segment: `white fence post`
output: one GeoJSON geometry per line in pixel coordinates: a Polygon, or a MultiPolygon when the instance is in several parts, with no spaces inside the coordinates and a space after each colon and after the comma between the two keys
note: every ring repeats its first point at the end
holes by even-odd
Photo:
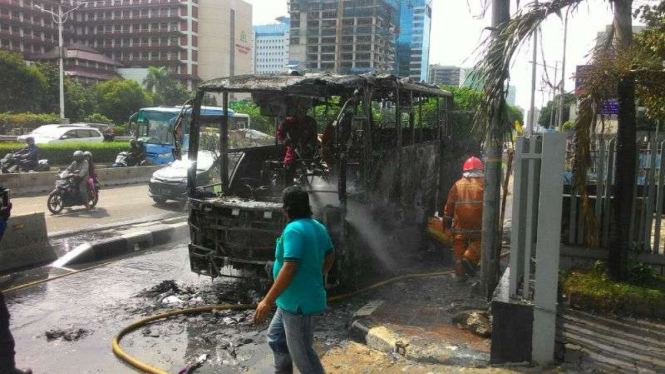
{"type": "Polygon", "coordinates": [[[559,262],[560,249],[563,181],[565,154],[565,134],[543,134],[543,149],[541,163],[538,224],[537,233],[534,307],[533,344],[532,357],[533,361],[544,363],[553,361],[555,344],[559,262]]]}

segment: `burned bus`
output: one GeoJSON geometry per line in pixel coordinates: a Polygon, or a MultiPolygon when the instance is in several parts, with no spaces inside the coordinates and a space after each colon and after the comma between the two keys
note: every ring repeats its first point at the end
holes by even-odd
{"type": "Polygon", "coordinates": [[[264,266],[274,259],[275,243],[286,223],[282,210],[281,193],[287,184],[297,183],[308,190],[315,218],[326,225],[335,245],[336,263],[328,281],[332,285],[355,286],[361,275],[372,269],[389,271],[399,267],[403,258],[418,250],[426,232],[428,216],[441,208],[452,179],[443,161],[451,130],[449,115],[452,108],[452,94],[433,86],[387,75],[339,75],[319,73],[299,75],[238,76],[207,81],[199,86],[193,105],[188,157],[192,165],[188,177],[191,271],[213,277],[222,276],[265,275],[264,266]],[[249,97],[260,109],[262,115],[272,117],[276,127],[290,112],[294,105],[305,105],[312,113],[319,108],[332,113],[330,123],[317,124],[327,137],[313,153],[296,158],[295,179],[289,180],[283,162],[286,147],[275,139],[272,145],[237,148],[229,146],[229,115],[222,115],[217,139],[220,184],[197,186],[196,165],[201,143],[201,102],[206,93],[221,94],[224,111],[228,111],[230,95],[249,97]]]}

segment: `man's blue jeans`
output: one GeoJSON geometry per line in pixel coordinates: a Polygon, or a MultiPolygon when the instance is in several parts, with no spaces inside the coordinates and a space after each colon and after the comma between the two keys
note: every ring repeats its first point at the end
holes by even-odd
{"type": "Polygon", "coordinates": [[[324,370],[318,357],[313,348],[314,315],[295,314],[284,310],[278,307],[270,325],[267,336],[268,343],[274,353],[275,369],[275,374],[292,374],[294,364],[302,374],[324,374],[324,370]]]}

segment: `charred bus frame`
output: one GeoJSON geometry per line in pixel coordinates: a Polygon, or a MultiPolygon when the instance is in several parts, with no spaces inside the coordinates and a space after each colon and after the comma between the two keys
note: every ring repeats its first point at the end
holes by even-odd
{"type": "MultiPolygon", "coordinates": [[[[452,94],[436,87],[391,76],[361,75],[337,75],[321,73],[317,74],[266,76],[239,76],[208,81],[200,85],[193,104],[188,157],[192,165],[188,173],[188,189],[190,200],[190,259],[193,272],[215,277],[221,274],[220,268],[229,265],[236,267],[256,267],[271,259],[274,248],[270,248],[285,223],[281,215],[279,202],[275,199],[239,199],[235,196],[238,189],[238,165],[244,156],[234,160],[234,170],[230,170],[229,155],[240,152],[257,153],[250,150],[229,149],[228,124],[229,94],[249,93],[260,106],[271,100],[286,103],[291,99],[304,99],[328,106],[332,97],[344,98],[334,129],[334,165],[336,188],[319,189],[308,186],[310,194],[337,195],[337,200],[318,207],[317,217],[328,226],[341,259],[337,264],[338,282],[345,282],[342,275],[350,272],[344,268],[359,258],[355,255],[361,250],[353,247],[346,218],[352,208],[348,202],[372,208],[382,207],[395,214],[403,221],[421,225],[424,236],[427,216],[443,205],[443,192],[452,182],[444,170],[443,155],[451,133],[449,115],[452,109],[452,94]],[[195,173],[199,147],[200,109],[205,93],[221,93],[223,113],[219,126],[220,170],[221,194],[209,192],[210,186],[197,186],[195,173]],[[375,118],[377,108],[395,117],[380,121],[375,118]],[[346,112],[351,114],[351,121],[342,121],[346,112]],[[428,119],[423,115],[426,105],[429,112],[428,119]],[[356,187],[349,191],[350,182],[356,187]],[[265,239],[256,244],[257,237],[265,239]]],[[[260,157],[273,160],[284,150],[276,143],[275,147],[262,147],[260,157]]],[[[261,163],[254,162],[255,168],[261,163]]]]}

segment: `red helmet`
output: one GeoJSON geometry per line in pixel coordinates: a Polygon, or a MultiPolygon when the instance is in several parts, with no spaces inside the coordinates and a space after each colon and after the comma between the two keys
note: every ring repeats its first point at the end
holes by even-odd
{"type": "Polygon", "coordinates": [[[473,170],[484,170],[484,166],[482,161],[479,158],[475,157],[471,157],[465,161],[463,165],[463,172],[465,172],[473,170]]]}

